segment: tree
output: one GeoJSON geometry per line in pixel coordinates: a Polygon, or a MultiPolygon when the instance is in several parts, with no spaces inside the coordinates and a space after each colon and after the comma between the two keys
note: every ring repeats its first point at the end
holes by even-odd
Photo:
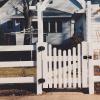
{"type": "Polygon", "coordinates": [[[27,29],[31,27],[31,13],[29,9],[29,0],[22,0],[23,6],[23,13],[25,20],[24,19],[25,25],[25,29],[27,29]]]}
{"type": "Polygon", "coordinates": [[[30,1],[34,1],[31,3],[38,1],[36,0],[20,0],[21,3],[23,8],[23,11],[20,11],[20,9],[12,4],[11,4],[13,8],[14,8],[16,12],[18,11],[23,14],[24,18],[24,21],[25,25],[24,23],[25,27],[24,25],[25,29],[29,29],[31,26],[31,19],[33,15],[32,16],[32,11],[29,10],[30,2],[30,1]]]}

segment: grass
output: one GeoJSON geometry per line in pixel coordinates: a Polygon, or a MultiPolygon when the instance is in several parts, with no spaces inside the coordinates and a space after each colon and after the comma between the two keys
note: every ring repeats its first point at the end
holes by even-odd
{"type": "Polygon", "coordinates": [[[36,74],[36,68],[30,67],[28,67],[24,68],[26,67],[22,68],[23,67],[18,68],[14,67],[16,68],[0,68],[0,77],[22,77],[35,76],[36,74]]]}

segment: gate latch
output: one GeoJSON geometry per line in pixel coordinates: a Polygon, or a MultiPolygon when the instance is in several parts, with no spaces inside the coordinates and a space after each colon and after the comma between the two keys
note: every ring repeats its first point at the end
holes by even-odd
{"type": "Polygon", "coordinates": [[[83,59],[92,59],[92,56],[88,55],[89,56],[83,56],[83,59]]]}

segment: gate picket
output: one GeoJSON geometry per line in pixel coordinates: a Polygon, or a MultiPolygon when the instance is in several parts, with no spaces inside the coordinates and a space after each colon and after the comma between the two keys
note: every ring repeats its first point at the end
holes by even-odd
{"type": "Polygon", "coordinates": [[[58,74],[59,72],[58,76],[59,88],[62,88],[62,73],[63,75],[62,70],[62,57],[61,50],[58,50],[58,74]]]}
{"type": "Polygon", "coordinates": [[[76,61],[77,61],[76,54],[76,48],[74,46],[72,50],[73,50],[73,88],[76,88],[77,79],[76,78],[76,66],[77,68],[76,61]]]}
{"type": "Polygon", "coordinates": [[[53,80],[52,76],[53,77],[52,64],[52,47],[50,43],[48,46],[49,50],[48,48],[49,51],[48,58],[49,70],[48,68],[49,73],[48,71],[49,74],[48,75],[49,79],[48,84],[49,84],[49,88],[52,88],[53,80]]]}
{"type": "Polygon", "coordinates": [[[81,51],[81,45],[79,43],[77,47],[78,49],[78,53],[77,51],[78,59],[77,65],[78,67],[78,73],[77,71],[78,75],[78,87],[81,88],[81,79],[82,81],[81,77],[81,73],[82,75],[81,70],[81,59],[80,61],[81,57],[81,53],[80,55],[81,51]]]}
{"type": "Polygon", "coordinates": [[[67,88],[67,81],[68,83],[67,76],[67,64],[66,63],[68,59],[67,57],[66,50],[64,50],[63,53],[63,87],[66,88],[67,88]]]}
{"type": "Polygon", "coordinates": [[[55,47],[53,50],[53,73],[54,77],[53,75],[54,79],[54,88],[57,88],[57,81],[58,83],[57,75],[58,77],[57,70],[58,70],[57,67],[57,49],[55,47]]]}
{"type": "Polygon", "coordinates": [[[68,88],[71,88],[72,84],[72,77],[71,73],[72,69],[71,61],[72,59],[71,54],[71,50],[69,48],[68,53],[68,88]]]}

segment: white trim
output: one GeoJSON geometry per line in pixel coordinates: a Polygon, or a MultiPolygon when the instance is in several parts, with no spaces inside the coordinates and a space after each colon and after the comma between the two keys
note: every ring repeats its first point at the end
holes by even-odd
{"type": "Polygon", "coordinates": [[[0,62],[0,68],[3,67],[3,68],[10,67],[29,67],[36,66],[36,61],[8,61],[6,62],[0,62]]]}
{"type": "Polygon", "coordinates": [[[0,51],[28,51],[35,50],[35,46],[31,45],[15,45],[13,46],[0,46],[0,51]]]}
{"type": "Polygon", "coordinates": [[[35,77],[10,77],[6,78],[0,78],[0,84],[4,84],[13,83],[35,83],[36,82],[35,77]]]}

